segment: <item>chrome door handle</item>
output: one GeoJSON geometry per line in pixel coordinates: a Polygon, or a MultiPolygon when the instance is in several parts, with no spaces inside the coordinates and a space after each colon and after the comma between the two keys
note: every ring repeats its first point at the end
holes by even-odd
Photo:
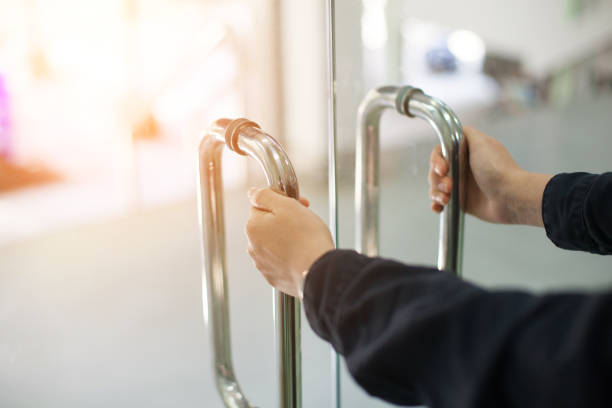
{"type": "Polygon", "coordinates": [[[411,117],[419,117],[426,120],[435,130],[441,146],[443,155],[450,163],[450,175],[454,181],[450,200],[440,217],[438,254],[437,267],[441,270],[446,270],[461,274],[463,234],[463,213],[461,205],[464,193],[462,177],[465,173],[465,143],[462,143],[463,136],[462,125],[453,111],[445,104],[437,99],[423,93],[420,89],[409,86],[399,87],[387,86],[370,91],[360,104],[358,115],[356,149],[355,196],[356,212],[356,250],[370,256],[378,255],[379,243],[379,126],[382,113],[388,109],[394,109],[401,114],[411,117]]]}
{"type": "MultiPolygon", "coordinates": [[[[285,152],[276,140],[262,131],[256,123],[243,119],[219,119],[213,123],[202,139],[199,148],[199,198],[204,268],[203,293],[208,298],[207,321],[210,327],[214,358],[214,369],[217,388],[227,408],[253,408],[241,389],[234,373],[231,351],[227,277],[226,272],[224,210],[223,205],[223,190],[221,170],[221,157],[224,146],[237,153],[254,158],[264,171],[268,185],[277,189],[294,198],[299,198],[298,183],[294,170],[285,152]]],[[[275,307],[280,387],[279,406],[283,408],[301,408],[300,304],[297,299],[275,290],[275,307]]]]}

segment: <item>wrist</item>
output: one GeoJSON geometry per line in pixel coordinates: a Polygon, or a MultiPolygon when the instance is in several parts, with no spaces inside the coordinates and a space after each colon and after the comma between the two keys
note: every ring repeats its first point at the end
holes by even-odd
{"type": "Polygon", "coordinates": [[[303,300],[303,291],[306,278],[309,272],[313,265],[327,253],[334,249],[333,242],[331,246],[327,247],[309,262],[308,261],[308,266],[304,269],[298,270],[293,273],[296,291],[300,300],[303,300]]]}
{"type": "Polygon", "coordinates": [[[306,277],[309,271],[309,269],[305,269],[307,270],[302,271],[298,278],[297,287],[298,298],[302,301],[303,301],[304,293],[304,286],[306,277]]]}
{"type": "Polygon", "coordinates": [[[505,199],[507,209],[505,223],[536,226],[543,226],[541,209],[543,192],[546,185],[552,176],[546,174],[532,173],[519,169],[516,173],[511,176],[507,188],[505,199]]]}

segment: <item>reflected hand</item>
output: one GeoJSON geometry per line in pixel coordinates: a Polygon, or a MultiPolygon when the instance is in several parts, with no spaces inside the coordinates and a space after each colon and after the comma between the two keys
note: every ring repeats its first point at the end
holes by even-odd
{"type": "MultiPolygon", "coordinates": [[[[541,201],[544,188],[551,176],[527,172],[518,166],[510,154],[499,141],[471,127],[464,127],[464,133],[469,153],[469,162],[465,179],[466,185],[466,196],[465,211],[483,220],[496,223],[542,225],[541,212],[541,201]]],[[[432,151],[430,163],[429,179],[432,210],[439,213],[449,201],[452,188],[452,180],[448,174],[449,165],[442,155],[440,145],[432,151]]]]}
{"type": "Polygon", "coordinates": [[[269,188],[250,189],[249,197],[252,207],[246,227],[246,232],[249,242],[248,252],[254,262],[256,267],[271,285],[283,292],[293,296],[298,296],[303,285],[303,281],[311,265],[321,256],[328,251],[334,249],[333,241],[329,230],[322,220],[308,208],[308,200],[302,198],[298,201],[276,192],[269,188]]]}

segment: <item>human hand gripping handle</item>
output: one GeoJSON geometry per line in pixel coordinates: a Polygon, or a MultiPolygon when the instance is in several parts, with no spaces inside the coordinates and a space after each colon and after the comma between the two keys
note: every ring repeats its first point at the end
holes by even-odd
{"type": "Polygon", "coordinates": [[[315,213],[308,209],[308,200],[302,198],[298,201],[288,197],[269,188],[254,188],[249,191],[248,195],[251,205],[250,215],[246,227],[246,233],[249,243],[248,252],[254,262],[256,267],[268,282],[277,289],[294,297],[301,296],[301,291],[306,274],[311,265],[325,253],[335,248],[330,231],[324,223],[315,213]]]}
{"type": "MultiPolygon", "coordinates": [[[[544,188],[552,176],[545,174],[529,173],[517,165],[510,154],[499,141],[471,127],[464,127],[464,134],[468,144],[469,163],[466,178],[467,197],[464,211],[486,221],[495,223],[543,226],[541,207],[544,188]]],[[[431,155],[429,177],[430,190],[429,195],[432,202],[432,210],[439,213],[449,201],[452,188],[452,179],[448,175],[449,165],[442,155],[440,146],[436,146],[431,155]]]]}

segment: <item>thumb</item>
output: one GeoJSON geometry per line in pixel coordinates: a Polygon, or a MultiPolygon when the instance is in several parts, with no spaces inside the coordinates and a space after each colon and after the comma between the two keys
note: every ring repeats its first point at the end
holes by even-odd
{"type": "Polygon", "coordinates": [[[269,212],[274,212],[274,208],[278,207],[283,200],[288,198],[283,195],[276,192],[270,188],[251,188],[248,192],[248,197],[250,202],[252,206],[258,209],[269,212]]]}
{"type": "Polygon", "coordinates": [[[471,126],[465,126],[463,129],[463,133],[468,142],[468,144],[476,144],[481,142],[487,139],[488,135],[471,126]]]}

